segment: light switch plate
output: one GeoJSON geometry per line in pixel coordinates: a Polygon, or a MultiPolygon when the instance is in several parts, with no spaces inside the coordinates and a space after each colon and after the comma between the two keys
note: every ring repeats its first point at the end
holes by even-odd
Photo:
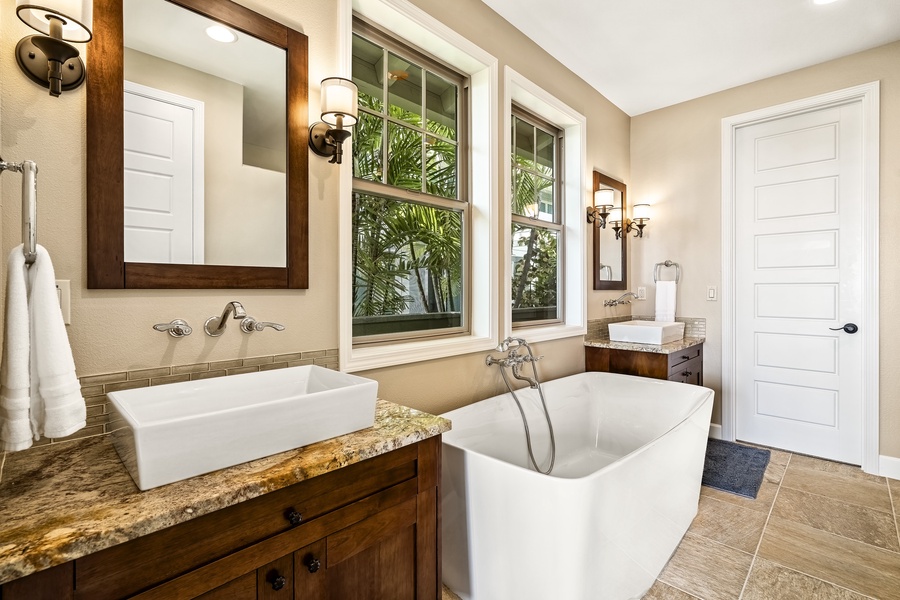
{"type": "Polygon", "coordinates": [[[717,286],[707,286],[707,298],[706,296],[707,301],[717,301],[717,286]]]}
{"type": "Polygon", "coordinates": [[[70,280],[55,280],[61,310],[64,322],[68,326],[71,322],[71,299],[70,280]]]}

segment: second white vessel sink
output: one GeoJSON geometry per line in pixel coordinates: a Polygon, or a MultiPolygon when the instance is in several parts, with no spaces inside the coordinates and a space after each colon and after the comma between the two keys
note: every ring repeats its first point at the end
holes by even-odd
{"type": "Polygon", "coordinates": [[[114,447],[139,488],[144,490],[281,452],[369,427],[374,424],[378,382],[369,379],[316,366],[303,366],[150,387],[109,393],[114,447]]]}
{"type": "Polygon", "coordinates": [[[628,342],[659,345],[683,339],[685,323],[681,322],[647,321],[642,320],[629,321],[609,324],[609,335],[611,341],[628,342]]]}

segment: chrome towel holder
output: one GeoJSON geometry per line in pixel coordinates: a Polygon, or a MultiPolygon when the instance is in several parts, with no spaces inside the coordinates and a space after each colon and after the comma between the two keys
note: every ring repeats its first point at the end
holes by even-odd
{"type": "Polygon", "coordinates": [[[660,281],[659,276],[660,269],[663,267],[675,267],[676,271],[675,278],[674,282],[678,283],[680,280],[681,272],[681,268],[679,264],[670,260],[666,260],[666,261],[655,264],[654,271],[654,283],[660,281]]]}
{"type": "Polygon", "coordinates": [[[38,169],[35,162],[27,160],[20,163],[5,162],[0,157],[0,173],[8,170],[22,173],[22,228],[23,250],[25,257],[25,263],[29,266],[35,262],[37,241],[36,226],[37,215],[36,198],[37,173],[38,169]]]}

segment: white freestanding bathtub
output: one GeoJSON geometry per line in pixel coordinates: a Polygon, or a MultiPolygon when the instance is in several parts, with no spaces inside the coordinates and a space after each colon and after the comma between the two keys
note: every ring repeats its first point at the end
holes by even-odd
{"type": "MultiPolygon", "coordinates": [[[[442,415],[452,420],[453,429],[443,435],[442,504],[443,582],[466,600],[621,600],[641,597],[652,585],[696,515],[714,392],[706,388],[659,380],[606,373],[587,372],[542,384],[557,440],[556,466],[550,476],[537,474],[529,465],[521,417],[509,393],[488,399],[442,415]]],[[[549,461],[549,438],[537,390],[516,391],[529,419],[536,459],[544,469],[549,461]]]]}

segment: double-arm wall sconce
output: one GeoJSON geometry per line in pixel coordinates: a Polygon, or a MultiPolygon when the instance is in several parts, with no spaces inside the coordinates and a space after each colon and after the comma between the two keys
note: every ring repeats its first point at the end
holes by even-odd
{"type": "Polygon", "coordinates": [[[609,223],[615,232],[616,239],[620,239],[624,235],[634,232],[634,237],[643,237],[643,231],[650,219],[650,204],[635,204],[632,209],[634,219],[629,219],[625,218],[623,223],[622,209],[617,207],[612,210],[609,217],[609,223]]]}
{"type": "Polygon", "coordinates": [[[317,122],[310,126],[309,133],[309,146],[319,156],[331,156],[330,163],[341,164],[343,151],[342,144],[351,135],[351,131],[343,127],[351,127],[357,123],[358,117],[358,88],[352,81],[344,78],[334,77],[323,79],[321,83],[321,122],[317,122]]]}
{"type": "Polygon", "coordinates": [[[32,35],[21,39],[16,46],[16,60],[23,72],[33,81],[43,86],[49,86],[49,94],[58,98],[61,92],[78,88],[85,80],[85,68],[77,49],[67,42],[86,43],[92,39],[92,0],[41,0],[39,5],[27,0],[17,0],[17,16],[26,24],[43,35],[32,35]]]}
{"type": "Polygon", "coordinates": [[[650,219],[650,204],[637,204],[633,206],[633,219],[625,218],[623,223],[622,207],[615,205],[615,189],[601,189],[594,192],[594,206],[587,208],[587,222],[592,223],[597,227],[602,229],[609,225],[615,232],[616,239],[620,239],[623,235],[634,232],[634,237],[643,237],[643,231],[650,219]]]}

